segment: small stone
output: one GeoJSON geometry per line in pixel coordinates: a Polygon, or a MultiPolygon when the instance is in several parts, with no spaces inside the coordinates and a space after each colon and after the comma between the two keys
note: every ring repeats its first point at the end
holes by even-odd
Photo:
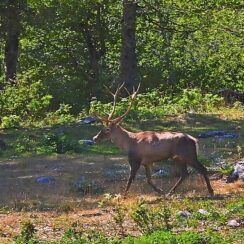
{"type": "Polygon", "coordinates": [[[181,211],[180,212],[179,210],[178,215],[184,217],[188,217],[192,215],[189,211],[185,210],[181,211]]]}
{"type": "Polygon", "coordinates": [[[94,144],[94,141],[92,140],[79,140],[80,145],[81,144],[92,145],[94,144]]]}
{"type": "Polygon", "coordinates": [[[55,178],[52,176],[41,176],[36,179],[36,180],[38,183],[45,184],[50,184],[55,182],[55,178]]]}
{"type": "Polygon", "coordinates": [[[166,169],[161,169],[159,170],[152,175],[152,177],[156,177],[169,176],[170,174],[168,170],[166,169]]]}
{"type": "Polygon", "coordinates": [[[218,172],[214,174],[209,177],[211,181],[212,180],[218,180],[223,178],[223,174],[220,172],[218,172]]]}
{"type": "Polygon", "coordinates": [[[95,117],[88,116],[90,117],[87,117],[80,119],[79,123],[80,122],[81,123],[90,124],[95,122],[99,120],[95,117]]]}
{"type": "Polygon", "coordinates": [[[203,209],[199,209],[198,212],[203,215],[209,215],[209,212],[203,209]]]}
{"type": "Polygon", "coordinates": [[[232,219],[234,220],[229,220],[227,224],[228,226],[233,227],[239,227],[240,225],[241,224],[237,222],[237,220],[232,219]]]}

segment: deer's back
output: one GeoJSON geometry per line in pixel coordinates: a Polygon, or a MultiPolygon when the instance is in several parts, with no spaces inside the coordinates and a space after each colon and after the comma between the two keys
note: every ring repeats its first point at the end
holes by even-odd
{"type": "Polygon", "coordinates": [[[186,152],[190,153],[196,149],[195,145],[196,139],[187,134],[176,132],[156,132],[146,131],[144,132],[140,132],[136,134],[137,147],[137,151],[141,158],[145,159],[152,161],[157,161],[169,158],[172,158],[181,154],[185,154],[186,152]]]}

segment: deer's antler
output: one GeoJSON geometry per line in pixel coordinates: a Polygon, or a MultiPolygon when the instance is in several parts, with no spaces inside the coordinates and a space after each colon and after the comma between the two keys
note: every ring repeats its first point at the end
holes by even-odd
{"type": "Polygon", "coordinates": [[[112,119],[112,117],[115,111],[118,95],[121,90],[124,86],[125,83],[122,83],[122,85],[118,86],[115,93],[112,93],[109,88],[105,86],[105,87],[108,91],[113,97],[113,105],[112,110],[108,115],[107,113],[107,117],[102,117],[96,114],[97,119],[104,124],[108,125],[110,122],[117,123],[121,122],[124,117],[128,114],[131,109],[132,106],[140,87],[140,83],[138,86],[136,91],[134,87],[133,88],[133,92],[131,95],[129,92],[126,88],[124,88],[127,92],[129,94],[129,98],[130,102],[126,112],[122,115],[114,119],[112,119]]]}
{"type": "Polygon", "coordinates": [[[112,120],[109,120],[114,123],[118,123],[122,121],[125,116],[129,113],[133,104],[133,102],[135,99],[140,87],[140,83],[137,88],[137,90],[135,90],[134,86],[133,88],[133,92],[130,96],[130,94],[126,88],[126,90],[129,95],[130,103],[128,107],[126,112],[122,115],[112,120]]]}
{"type": "Polygon", "coordinates": [[[125,83],[123,82],[120,87],[119,85],[115,93],[112,93],[109,89],[109,88],[105,86],[105,87],[113,97],[113,106],[112,111],[108,114],[108,118],[106,119],[111,120],[113,115],[114,114],[117,101],[117,98],[120,91],[124,86],[125,83]]]}
{"type": "Polygon", "coordinates": [[[107,125],[112,121],[112,117],[115,111],[117,100],[118,95],[120,91],[124,86],[125,83],[122,83],[119,87],[119,84],[115,92],[116,93],[111,92],[111,91],[108,87],[104,85],[104,86],[113,97],[113,104],[112,111],[105,117],[100,116],[96,113],[95,115],[100,122],[106,125],[107,125]]]}

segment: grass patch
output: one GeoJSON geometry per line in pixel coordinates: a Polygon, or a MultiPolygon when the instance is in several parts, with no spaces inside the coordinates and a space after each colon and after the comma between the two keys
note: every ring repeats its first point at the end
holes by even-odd
{"type": "MultiPolygon", "coordinates": [[[[38,155],[47,155],[59,153],[93,155],[91,154],[114,155],[120,153],[119,149],[109,141],[96,145],[87,145],[79,143],[80,140],[92,139],[92,137],[98,133],[102,126],[99,124],[72,124],[68,125],[62,125],[45,128],[28,128],[10,129],[0,130],[0,138],[7,144],[7,150],[1,150],[0,154],[0,158],[4,159],[14,157],[24,157],[38,155]]],[[[212,161],[210,157],[217,157],[221,155],[222,158],[227,160],[234,157],[242,157],[243,153],[244,137],[244,131],[243,120],[235,118],[234,120],[222,119],[220,115],[200,114],[185,114],[171,117],[167,116],[163,119],[157,120],[125,121],[123,126],[129,130],[135,132],[143,130],[164,131],[178,131],[188,133],[196,137],[203,132],[215,130],[226,130],[230,132],[234,132],[239,134],[239,138],[235,139],[224,139],[224,140],[212,138],[201,139],[200,141],[204,146],[205,149],[200,151],[202,160],[207,163],[212,161]],[[213,149],[216,149],[212,155],[209,151],[213,149]]]]}

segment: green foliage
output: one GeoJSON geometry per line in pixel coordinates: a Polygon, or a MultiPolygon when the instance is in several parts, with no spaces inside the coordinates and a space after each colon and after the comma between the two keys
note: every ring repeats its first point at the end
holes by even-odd
{"type": "Polygon", "coordinates": [[[200,233],[191,231],[187,231],[182,233],[181,234],[177,239],[178,239],[177,242],[179,243],[186,244],[190,243],[194,244],[205,243],[206,241],[204,237],[205,236],[200,233]]]}
{"type": "Polygon", "coordinates": [[[16,236],[14,239],[15,243],[20,244],[26,243],[31,244],[38,243],[34,240],[33,240],[35,232],[38,231],[35,228],[35,227],[32,223],[28,222],[26,223],[24,223],[22,227],[20,235],[16,236]]]}
{"type": "Polygon", "coordinates": [[[228,215],[235,214],[239,214],[237,215],[242,216],[244,213],[244,198],[240,198],[239,201],[232,202],[227,204],[226,207],[226,208],[228,211],[227,215],[230,216],[228,215]]]}
{"type": "Polygon", "coordinates": [[[234,169],[234,166],[233,165],[228,163],[223,163],[225,164],[221,165],[221,173],[228,176],[231,174],[234,169]]]}
{"type": "Polygon", "coordinates": [[[160,243],[179,244],[183,243],[188,244],[208,243],[213,244],[218,243],[222,244],[239,243],[243,243],[243,232],[242,227],[230,228],[226,225],[228,219],[242,219],[244,212],[244,198],[239,196],[220,200],[194,200],[186,198],[182,199],[168,199],[167,206],[170,206],[170,210],[162,203],[157,204],[153,203],[148,204],[144,201],[140,200],[134,209],[130,209],[123,201],[120,195],[106,194],[100,203],[100,207],[109,211],[112,215],[116,227],[120,229],[122,223],[124,234],[111,231],[107,235],[95,229],[91,230],[83,227],[82,222],[76,222],[72,223],[71,227],[67,229],[59,241],[46,242],[37,240],[34,235],[36,231],[35,227],[32,223],[28,222],[24,224],[19,235],[14,239],[16,243],[54,243],[69,243],[104,243],[119,244],[160,243]],[[130,236],[126,237],[127,226],[125,220],[125,216],[130,217],[127,213],[132,212],[132,217],[143,235],[134,237],[130,236]],[[179,209],[186,209],[186,206],[193,215],[186,217],[179,216],[177,213],[179,209]],[[179,222],[180,218],[189,219],[193,219],[198,223],[195,225],[186,225],[181,221],[179,222]],[[196,214],[201,207],[205,209],[210,213],[203,218],[196,214]],[[203,231],[199,231],[199,227],[204,228],[203,231]],[[216,230],[220,226],[222,231],[216,230]]]}
{"type": "Polygon", "coordinates": [[[7,116],[11,116],[15,115],[21,117],[21,121],[26,120],[32,120],[43,117],[42,113],[48,109],[52,99],[52,96],[46,93],[44,85],[39,81],[31,83],[28,79],[23,77],[15,86],[7,86],[4,91],[1,91],[0,102],[1,105],[0,110],[0,114],[7,116]]]}
{"type": "MultiPolygon", "coordinates": [[[[97,231],[93,230],[88,233],[87,239],[87,243],[102,244],[112,243],[116,244],[116,241],[113,241],[113,238],[110,238],[101,233],[97,231]]],[[[117,243],[119,243],[118,241],[117,243]]]]}
{"type": "Polygon", "coordinates": [[[163,208],[159,210],[155,209],[150,209],[143,201],[139,201],[135,209],[131,215],[132,219],[135,221],[139,228],[142,233],[148,234],[161,229],[168,230],[172,228],[170,224],[170,220],[171,214],[170,210],[167,207],[163,206],[163,208]]]}
{"type": "Polygon", "coordinates": [[[79,226],[77,223],[73,223],[71,228],[70,228],[67,230],[66,230],[59,243],[62,244],[87,244],[89,243],[100,244],[114,243],[114,244],[118,243],[119,244],[120,242],[113,241],[113,238],[106,237],[105,235],[99,232],[94,230],[90,230],[86,233],[83,232],[85,231],[80,230],[79,226]]]}
{"type": "MultiPolygon", "coordinates": [[[[119,63],[121,48],[121,18],[123,11],[122,1],[106,1],[102,0],[90,1],[81,1],[77,0],[56,2],[58,0],[35,1],[28,1],[26,6],[21,8],[21,24],[20,47],[18,61],[18,83],[14,86],[8,86],[3,72],[0,73],[0,84],[5,87],[0,97],[0,114],[5,116],[14,115],[21,115],[22,119],[31,118],[43,118],[43,113],[57,110],[60,104],[68,104],[72,107],[71,112],[77,114],[83,109],[88,110],[91,98],[95,96],[105,104],[108,98],[101,87],[105,84],[109,85],[119,77],[119,63]]],[[[136,53],[138,62],[137,73],[138,80],[142,83],[142,90],[149,88],[161,87],[163,91],[175,97],[183,90],[197,88],[205,94],[226,88],[244,92],[242,61],[243,61],[242,28],[244,18],[241,1],[217,1],[211,0],[206,3],[202,1],[167,1],[147,0],[139,3],[136,32],[137,40],[136,53]]],[[[211,95],[201,99],[198,93],[194,92],[186,93],[181,99],[182,109],[204,110],[210,105],[210,111],[217,98],[211,95]],[[202,100],[206,100],[205,108],[198,102],[202,100]],[[191,96],[193,100],[191,105],[188,100],[191,96]]],[[[5,42],[0,42],[1,57],[0,71],[4,71],[4,55],[5,42]]],[[[0,24],[3,28],[3,38],[5,38],[6,21],[3,17],[0,24]]],[[[144,109],[143,115],[147,111],[147,117],[153,116],[155,110],[144,109]]],[[[163,114],[169,110],[160,108],[157,112],[163,114]]],[[[174,99],[164,98],[174,103],[174,99]]]]}
{"type": "MultiPolygon", "coordinates": [[[[216,95],[210,93],[202,94],[199,89],[186,89],[176,97],[172,95],[166,95],[159,91],[161,90],[153,90],[142,94],[138,94],[133,108],[128,115],[126,119],[153,119],[162,117],[166,115],[170,115],[187,112],[191,112],[200,113],[217,111],[218,107],[222,104],[223,100],[224,99],[216,95]]],[[[102,104],[101,101],[93,100],[91,104],[90,111],[88,111],[92,114],[99,114],[104,116],[111,111],[112,105],[111,103],[102,104]]],[[[115,117],[123,113],[127,110],[129,102],[128,98],[122,98],[122,100],[118,102],[116,108],[115,117]]]]}
{"type": "Polygon", "coordinates": [[[221,235],[216,231],[215,231],[210,228],[201,236],[204,236],[207,243],[215,244],[216,243],[224,244],[235,243],[235,240],[242,240],[238,238],[240,237],[235,236],[236,233],[232,233],[235,235],[221,235]]]}
{"type": "Polygon", "coordinates": [[[48,149],[48,148],[53,149],[54,152],[61,154],[65,153],[69,151],[72,151],[80,153],[82,150],[82,148],[78,141],[70,137],[63,133],[59,134],[54,132],[52,132],[45,135],[41,143],[41,146],[48,149]]]}
{"type": "Polygon", "coordinates": [[[146,235],[139,238],[127,238],[121,243],[126,244],[138,244],[142,243],[143,244],[153,243],[157,244],[161,243],[170,244],[176,244],[177,242],[176,236],[171,232],[165,231],[155,231],[155,232],[149,235],[146,235]]]}
{"type": "Polygon", "coordinates": [[[1,124],[2,128],[8,129],[9,128],[18,128],[20,126],[20,122],[21,120],[19,116],[15,115],[8,115],[10,116],[5,116],[2,118],[2,122],[1,124]]]}
{"type": "Polygon", "coordinates": [[[102,207],[107,206],[111,208],[112,214],[113,219],[115,223],[119,230],[119,234],[124,237],[126,235],[126,231],[125,220],[127,210],[125,206],[122,203],[122,199],[121,195],[117,195],[105,194],[103,199],[99,202],[99,206],[102,207]]]}
{"type": "Polygon", "coordinates": [[[56,111],[52,112],[48,112],[46,115],[46,116],[40,124],[41,125],[47,125],[51,126],[56,125],[67,124],[76,122],[75,116],[71,115],[70,111],[72,107],[70,105],[66,104],[60,104],[59,108],[56,111]]]}
{"type": "Polygon", "coordinates": [[[192,111],[193,112],[211,112],[215,110],[223,102],[223,98],[217,96],[210,93],[208,93],[204,95],[201,93],[199,89],[185,89],[182,94],[181,97],[177,103],[182,110],[182,112],[192,111]]]}
{"type": "Polygon", "coordinates": [[[17,153],[24,153],[33,151],[35,149],[36,143],[35,138],[31,137],[33,136],[24,135],[26,134],[22,134],[17,138],[16,143],[16,147],[15,149],[17,153]]]}
{"type": "Polygon", "coordinates": [[[77,153],[81,153],[83,150],[83,146],[79,143],[78,139],[75,139],[69,135],[68,135],[64,133],[58,133],[57,128],[56,130],[45,133],[42,135],[35,135],[32,133],[28,134],[23,132],[24,133],[19,134],[17,138],[16,137],[15,147],[15,151],[20,154],[27,153],[47,154],[56,153],[62,154],[71,151],[77,153]]]}
{"type": "Polygon", "coordinates": [[[72,226],[72,227],[65,231],[65,232],[60,241],[60,244],[78,244],[83,244],[87,243],[85,236],[84,238],[83,232],[77,229],[77,225],[75,222],[72,226]]]}
{"type": "Polygon", "coordinates": [[[149,235],[147,235],[137,238],[127,238],[121,243],[126,244],[137,244],[141,243],[146,244],[150,243],[150,244],[154,243],[183,244],[189,244],[210,243],[212,244],[217,243],[226,244],[230,243],[234,243],[235,239],[231,236],[224,236],[215,231],[209,230],[209,231],[201,233],[194,231],[184,231],[176,234],[172,232],[168,231],[157,231],[149,235]]]}

